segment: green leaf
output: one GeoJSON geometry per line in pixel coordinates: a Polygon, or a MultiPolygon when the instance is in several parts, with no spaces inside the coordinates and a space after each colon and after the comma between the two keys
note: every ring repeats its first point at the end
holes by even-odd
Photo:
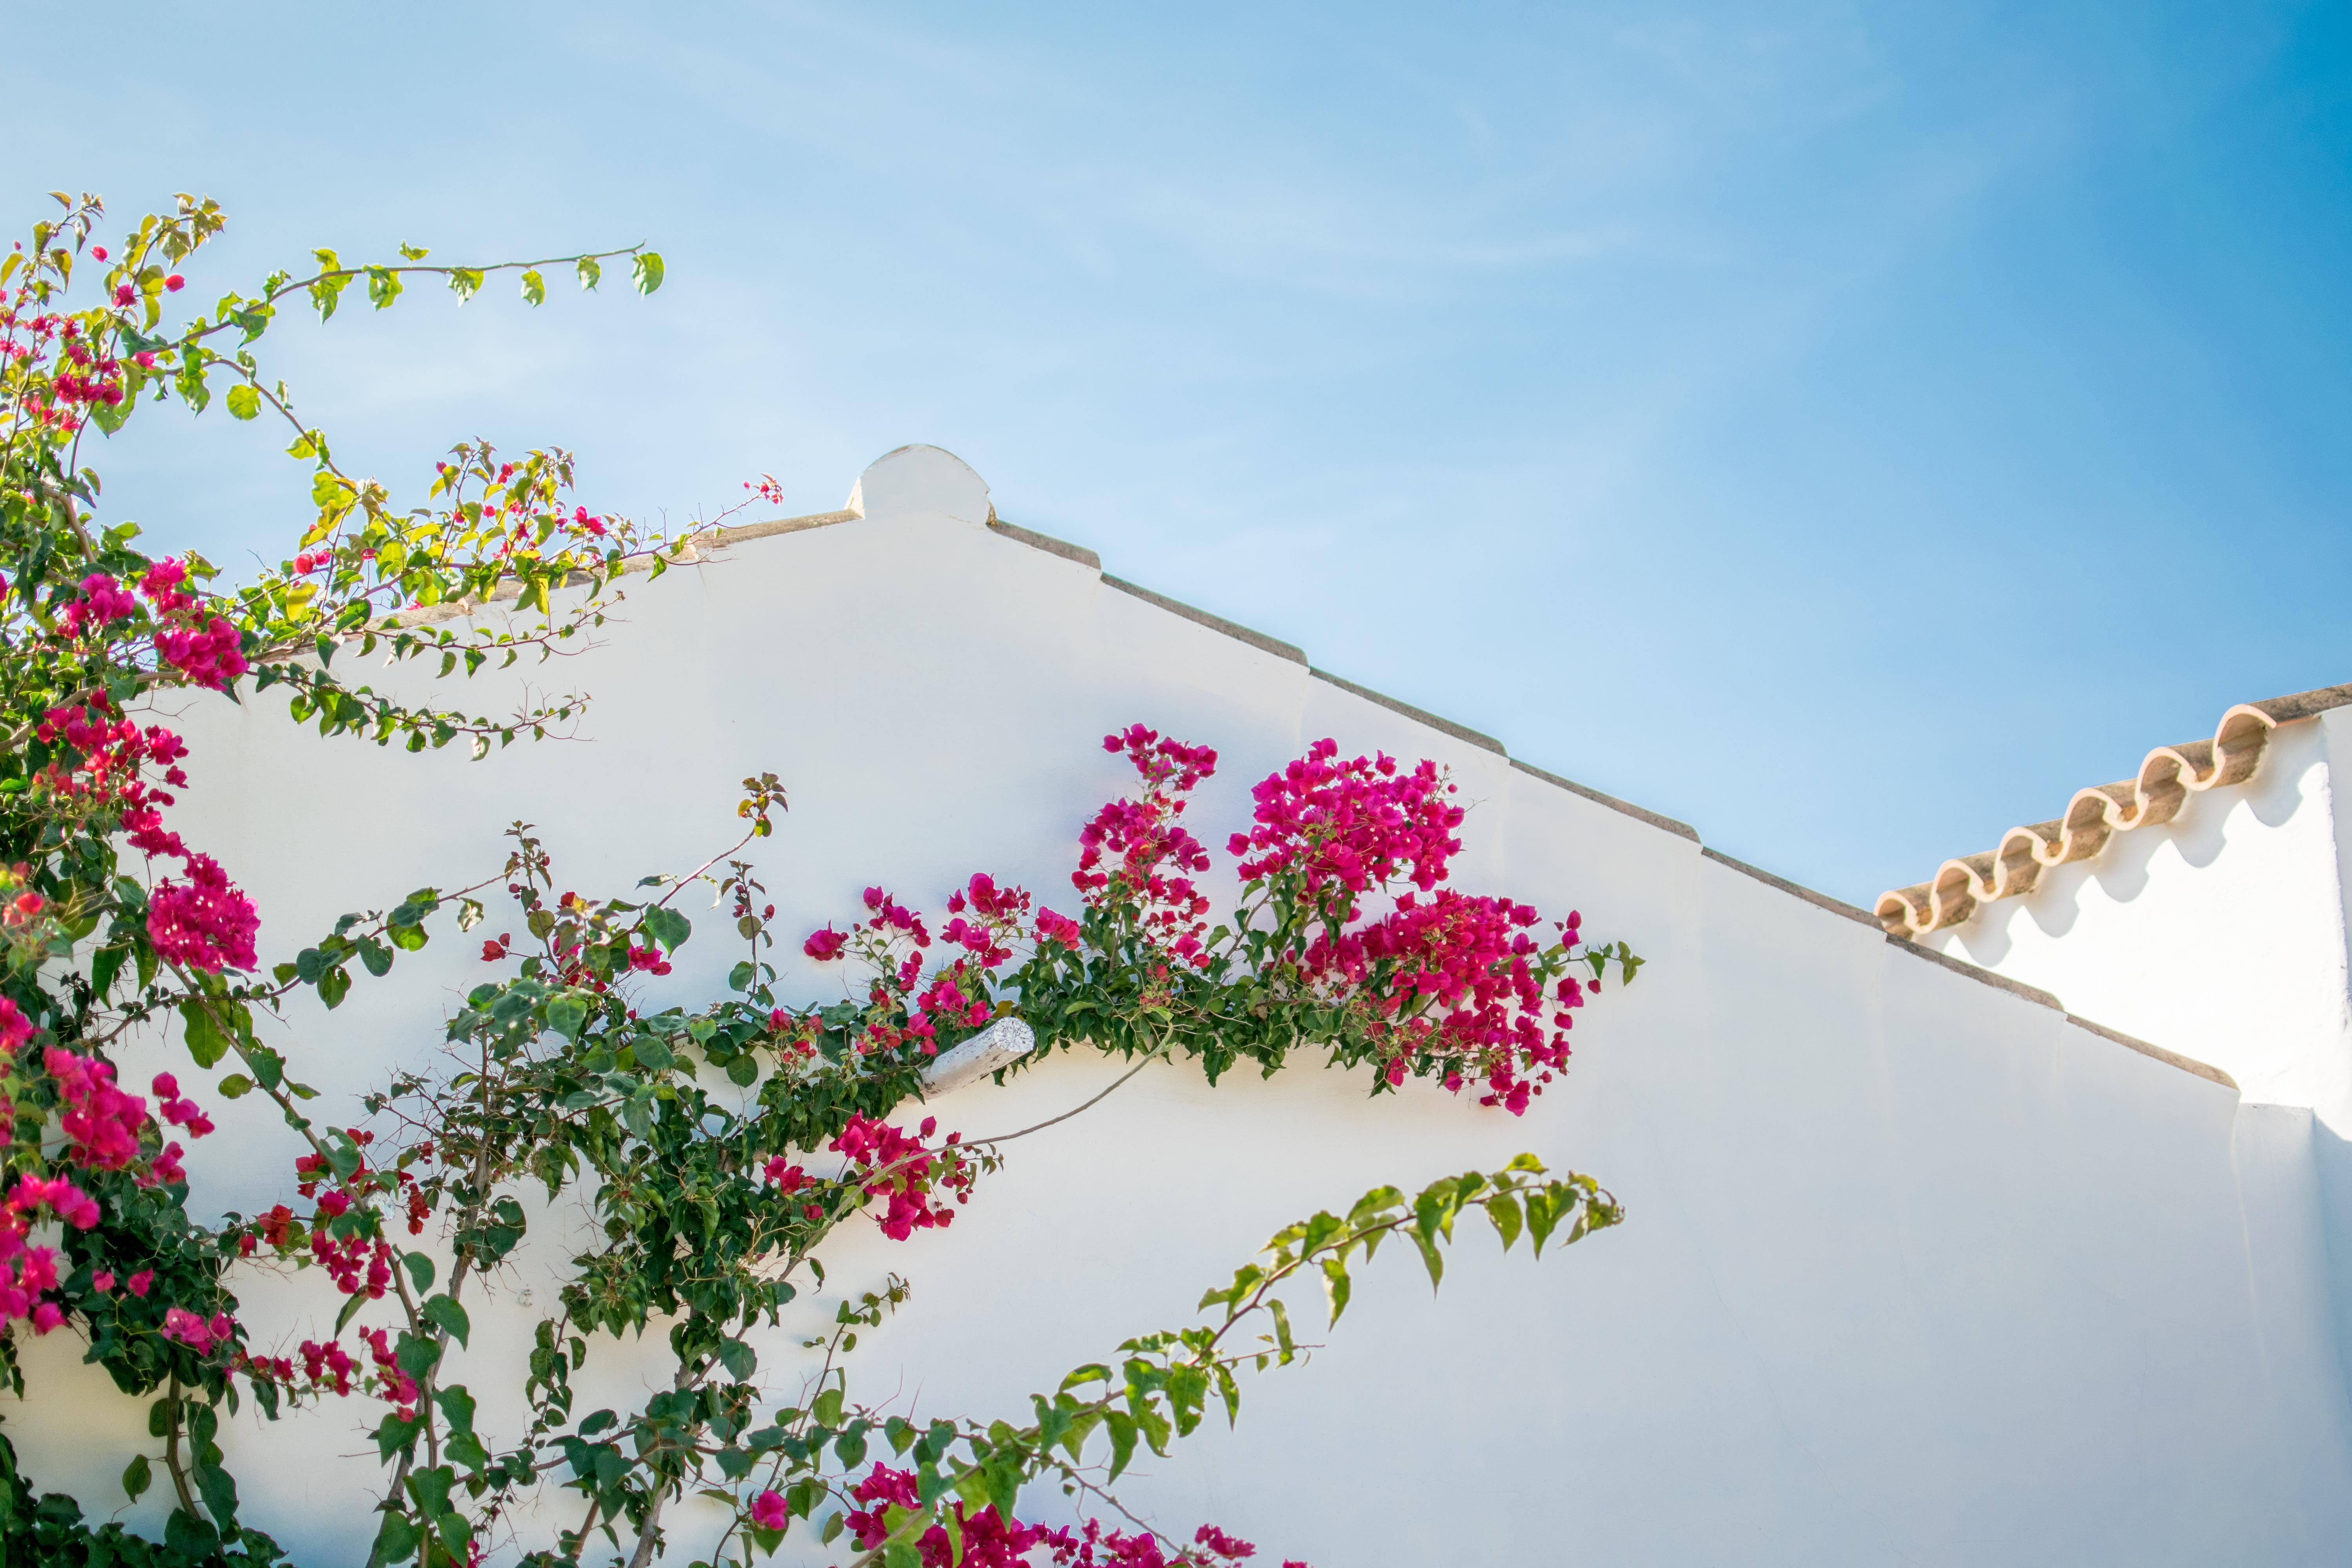
{"type": "Polygon", "coordinates": [[[645,916],[645,927],[656,942],[667,951],[674,952],[689,939],[691,925],[687,917],[664,906],[647,910],[645,916]]]}
{"type": "Polygon", "coordinates": [[[430,1374],[441,1359],[441,1346],[435,1341],[403,1331],[399,1335],[394,1355],[394,1363],[413,1378],[421,1381],[430,1374]]]}
{"type": "Polygon", "coordinates": [[[463,1347],[467,1345],[469,1332],[469,1321],[463,1306],[445,1295],[436,1295],[427,1300],[422,1306],[422,1314],[427,1321],[445,1331],[463,1347]]]}
{"type": "MultiPolygon", "coordinates": [[[[1276,1330],[1276,1341],[1281,1363],[1287,1365],[1294,1357],[1295,1342],[1285,1303],[1280,1299],[1269,1299],[1266,1304],[1276,1330]]],[[[1172,1384],[1174,1375],[1171,1372],[1171,1377],[1172,1384]]]]}
{"type": "Polygon", "coordinates": [[[655,251],[639,252],[634,258],[632,264],[633,279],[641,294],[649,295],[660,288],[664,279],[665,270],[662,258],[655,251]]]}
{"type": "Polygon", "coordinates": [[[577,261],[576,269],[580,283],[583,290],[593,290],[601,280],[601,267],[593,258],[583,257],[577,261]]]}
{"type": "Polygon", "coordinates": [[[180,374],[175,379],[175,387],[193,413],[200,413],[208,405],[211,395],[205,375],[205,360],[201,351],[184,351],[180,374]]]}
{"type": "Polygon", "coordinates": [[[318,980],[318,991],[326,1007],[331,1010],[338,1006],[349,992],[352,981],[346,968],[337,967],[323,972],[318,980]]]}
{"type": "Polygon", "coordinates": [[[526,302],[534,307],[543,304],[545,298],[545,286],[543,277],[535,269],[527,269],[520,275],[520,292],[526,302]]]}
{"type": "Polygon", "coordinates": [[[206,1463],[195,1467],[195,1479],[198,1491],[215,1522],[223,1531],[234,1529],[239,1498],[233,1478],[218,1465],[206,1463]]]}
{"type": "Polygon", "coordinates": [[[210,1068],[228,1052],[232,1042],[216,1025],[211,1009],[213,1005],[230,1007],[233,1004],[213,1004],[193,999],[181,1005],[186,1043],[192,1057],[200,1068],[210,1068]]]}
{"type": "Polygon", "coordinates": [[[1112,1411],[1106,1414],[1106,1426],[1108,1431],[1112,1447],[1113,1460],[1108,1478],[1115,1480],[1128,1466],[1137,1447],[1138,1428],[1135,1419],[1122,1412],[1112,1411]]]}
{"type": "Polygon", "coordinates": [[[422,1419],[405,1420],[395,1411],[386,1413],[373,1432],[382,1459],[388,1460],[394,1453],[413,1448],[422,1430],[422,1419]]]}
{"type": "Polygon", "coordinates": [[[1228,1417],[1229,1428],[1237,1425],[1238,1408],[1240,1398],[1239,1387],[1230,1367],[1221,1363],[1214,1369],[1219,1394],[1228,1417]]]}
{"type": "Polygon", "coordinates": [[[417,1291],[422,1292],[429,1289],[436,1276],[436,1266],[432,1258],[421,1252],[412,1250],[403,1254],[403,1262],[411,1276],[414,1287],[417,1291]]]}
{"type": "Polygon", "coordinates": [[[217,1091],[223,1099],[232,1100],[241,1098],[254,1089],[255,1085],[252,1079],[244,1074],[233,1074],[218,1081],[217,1091]]]}
{"type": "Polygon", "coordinates": [[[371,1561],[377,1563],[397,1563],[415,1556],[422,1539],[416,1526],[403,1513],[386,1512],[371,1555],[371,1561]]]}
{"type": "Polygon", "coordinates": [[[450,1429],[458,1432],[472,1432],[477,1403],[467,1389],[461,1386],[452,1386],[437,1390],[434,1396],[447,1420],[450,1429]]]}
{"type": "Polygon", "coordinates": [[[96,995],[102,998],[109,994],[118,974],[129,956],[127,946],[116,945],[100,949],[93,956],[91,974],[92,987],[96,995]]]}
{"type": "Polygon", "coordinates": [[[121,1483],[128,1498],[135,1502],[150,1486],[152,1479],[150,1462],[144,1455],[139,1455],[132,1459],[122,1474],[121,1483]]]}
{"type": "Polygon", "coordinates": [[[444,1441],[444,1452],[456,1461],[477,1472],[489,1468],[490,1457],[478,1436],[469,1431],[454,1433],[444,1441]]]}
{"type": "Polygon", "coordinates": [[[1563,1192],[1557,1183],[1546,1189],[1531,1190],[1525,1194],[1526,1217],[1533,1253],[1538,1257],[1563,1211],[1557,1204],[1563,1192]]]}
{"type": "Polygon", "coordinates": [[[356,1316],[368,1299],[364,1294],[354,1294],[348,1299],[338,1315],[335,1331],[339,1336],[356,1316]]]}
{"type": "Polygon", "coordinates": [[[403,291],[404,286],[398,275],[391,269],[379,266],[371,266],[366,268],[368,298],[378,310],[388,308],[403,291]]]}
{"type": "Polygon", "coordinates": [[[1441,1283],[1444,1266],[1443,1258],[1431,1234],[1417,1226],[1407,1230],[1422,1257],[1432,1281],[1433,1292],[1441,1283]]]}
{"type": "Polygon", "coordinates": [[[748,1382],[757,1366],[758,1359],[752,1348],[740,1340],[730,1339],[721,1342],[719,1351],[719,1358],[729,1373],[739,1383],[748,1382]]]}
{"type": "Polygon", "coordinates": [[[1335,1325],[1347,1307],[1351,1294],[1351,1281],[1344,1259],[1335,1257],[1326,1257],[1321,1265],[1325,1276],[1329,1321],[1335,1325]]]}
{"type": "Polygon", "coordinates": [[[257,390],[249,384],[241,383],[229,389],[224,399],[225,406],[232,416],[241,421],[248,421],[256,417],[259,412],[260,401],[257,390]]]}
{"type": "Polygon", "coordinates": [[[174,1509],[166,1524],[166,1545],[188,1561],[200,1562],[209,1558],[218,1543],[218,1533],[208,1524],[184,1510],[174,1509]]]}
{"type": "Polygon", "coordinates": [[[549,1028],[569,1039],[576,1040],[588,1016],[589,1008],[586,1000],[574,995],[563,995],[550,1001],[545,1006],[544,1015],[549,1028]]]}
{"type": "Polygon", "coordinates": [[[1522,1230],[1522,1215],[1518,1202],[1508,1192],[1502,1192],[1490,1198],[1486,1206],[1488,1216],[1501,1238],[1504,1250],[1507,1253],[1522,1230]]]}

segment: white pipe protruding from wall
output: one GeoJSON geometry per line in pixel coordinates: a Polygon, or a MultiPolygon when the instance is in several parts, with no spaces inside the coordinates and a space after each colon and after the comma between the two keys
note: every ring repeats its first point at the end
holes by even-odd
{"type": "Polygon", "coordinates": [[[927,1100],[976,1081],[1033,1051],[1038,1043],[1031,1026],[1016,1016],[1001,1019],[981,1034],[939,1056],[923,1073],[922,1089],[927,1100]]]}

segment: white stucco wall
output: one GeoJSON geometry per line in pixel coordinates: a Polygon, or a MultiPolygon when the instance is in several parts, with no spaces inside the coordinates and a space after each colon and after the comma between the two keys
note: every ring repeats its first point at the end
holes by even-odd
{"type": "MultiPolygon", "coordinates": [[[[897,1268],[917,1294],[858,1356],[857,1388],[929,1412],[1008,1413],[1133,1331],[1171,1325],[1279,1224],[1388,1180],[1405,1185],[1527,1150],[1601,1175],[1629,1205],[1627,1225],[1535,1265],[1467,1235],[1435,1300],[1409,1257],[1384,1255],[1313,1364],[1250,1382],[1238,1433],[1205,1432],[1124,1489],[1182,1531],[1205,1518],[1320,1568],[1446,1562],[1835,1564],[2339,1563],[2352,1535],[2352,1438],[2334,1343],[2308,1113],[2268,1108],[2080,1027],[2053,1007],[1886,942],[1874,928],[1703,855],[1695,840],[1559,787],[1244,642],[1105,584],[1093,567],[989,532],[978,484],[921,448],[868,472],[863,520],[739,546],[731,557],[637,586],[603,647],[535,680],[593,691],[587,741],[518,748],[482,765],[303,737],[263,714],[191,705],[194,788],[176,822],[260,900],[266,959],[289,954],[341,911],[495,866],[508,820],[535,820],[571,886],[612,887],[698,861],[729,834],[738,778],[773,767],[792,787],[792,809],[761,858],[788,921],[819,925],[876,880],[931,903],[974,868],[1021,880],[1065,909],[1076,825],[1123,781],[1097,738],[1135,719],[1221,750],[1193,826],[1213,845],[1245,813],[1247,785],[1317,737],[1450,763],[1474,806],[1456,881],[1585,914],[1589,931],[1629,939],[1653,964],[1582,1015],[1574,1072],[1519,1121],[1425,1089],[1371,1101],[1362,1079],[1303,1065],[1269,1082],[1159,1068],[1066,1128],[1021,1142],[951,1230],[896,1246],[861,1229],[830,1255],[835,1285],[856,1290],[897,1268]]],[[[242,1419],[230,1442],[252,1516],[315,1563],[346,1562],[370,1530],[352,1501],[374,1477],[352,1405],[270,1428],[242,1419]]],[[[444,1009],[480,966],[446,937],[331,1015],[298,1009],[288,1026],[311,1082],[347,1094],[430,1052],[444,1009]]],[[[62,1334],[32,1346],[33,1408],[6,1415],[29,1470],[104,1511],[142,1410],[104,1392],[62,1334]]],[[[195,1160],[198,1206],[255,1208],[289,1194],[289,1137],[247,1099],[195,1160]]],[[[938,1102],[945,1124],[987,1134],[1078,1103],[1108,1068],[1066,1058],[938,1102]]],[[[298,1338],[332,1322],[329,1287],[245,1288],[256,1327],[298,1338]]],[[[490,1391],[534,1317],[483,1307],[459,1374],[490,1391]]],[[[708,995],[734,953],[698,940],[657,995],[708,995]]],[[[620,1393],[656,1373],[658,1359],[617,1347],[594,1370],[620,1393]]],[[[794,1334],[758,1342],[780,1390],[792,1386],[794,1334]]],[[[504,1283],[546,1302],[545,1251],[504,1283]]]]}
{"type": "Polygon", "coordinates": [[[2030,895],[1982,904],[1969,921],[1926,938],[1926,945],[2055,994],[2073,1012],[2223,1068],[2252,1104],[2309,1109],[2314,1114],[2311,1146],[2339,1363],[2352,1363],[2352,977],[2347,976],[2347,888],[2352,888],[2352,820],[2338,809],[2338,781],[2352,780],[2352,710],[2337,709],[2273,730],[2255,774],[2243,784],[2190,795],[2171,823],[2118,833],[2094,858],[2045,870],[2030,895]]]}
{"type": "Polygon", "coordinates": [[[2056,994],[2070,1010],[2229,1071],[2251,1101],[2314,1108],[2338,1132],[2352,1132],[2352,992],[2347,992],[2343,856],[2352,852],[2352,837],[2340,840],[2333,783],[2352,762],[2352,711],[2339,710],[2274,730],[2255,774],[2244,784],[2191,795],[2171,823],[2115,834],[2097,857],[2045,870],[2031,894],[1983,904],[1970,920],[1927,938],[1927,945],[2056,994]]]}

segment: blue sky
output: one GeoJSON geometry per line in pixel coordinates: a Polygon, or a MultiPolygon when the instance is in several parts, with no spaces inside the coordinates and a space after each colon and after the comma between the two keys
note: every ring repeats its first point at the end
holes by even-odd
{"type": "MultiPolygon", "coordinates": [[[[2261,4],[1404,6],[572,4],[46,7],[10,24],[27,58],[77,58],[93,96],[16,120],[0,162],[19,226],[51,187],[100,190],[124,215],[196,189],[229,206],[232,233],[194,278],[206,294],[331,244],[349,258],[411,240],[466,260],[651,239],[669,261],[658,297],[411,299],[272,336],[274,363],[351,458],[399,486],[458,437],[574,447],[596,503],[677,521],[772,470],[799,511],[835,507],[866,461],[908,440],[947,446],[986,477],[1006,518],[1097,547],[1109,570],[1305,646],[1318,665],[1505,738],[1515,754],[1690,821],[1719,849],[1860,902],[2132,768],[2148,746],[2205,734],[2228,703],[2352,679],[2345,606],[2352,559],[2352,18],[2343,5],[2261,4]]],[[[110,508],[231,563],[288,548],[308,486],[270,441],[215,413],[140,422],[107,458],[110,508]]]]}

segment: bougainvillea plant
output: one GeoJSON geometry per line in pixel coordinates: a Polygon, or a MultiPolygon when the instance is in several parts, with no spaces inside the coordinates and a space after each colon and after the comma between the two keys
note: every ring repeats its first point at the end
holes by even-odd
{"type": "Polygon", "coordinates": [[[844,921],[778,942],[750,853],[785,803],[775,775],[746,780],[738,843],[699,868],[602,898],[558,891],[545,847],[520,826],[507,864],[480,882],[346,916],[287,959],[226,869],[169,825],[194,758],[152,707],[167,691],[285,692],[262,709],[382,744],[489,750],[573,718],[577,699],[494,717],[404,702],[344,680],[354,654],[426,661],[444,678],[563,652],[601,622],[625,574],[656,575],[690,545],[575,502],[569,455],[457,447],[404,510],[383,484],[349,473],[249,351],[285,304],[331,316],[353,285],[379,310],[436,278],[467,300],[506,272],[536,306],[559,265],[593,289],[610,262],[652,292],[664,268],[645,248],[490,266],[342,264],[332,252],[166,327],[188,261],[224,223],[214,204],[188,197],[108,242],[98,201],[58,196],[64,211],[0,258],[0,1363],[20,1394],[25,1337],[68,1332],[149,1415],[150,1446],[125,1458],[125,1494],[169,1489],[165,1538],[150,1542],[35,1489],[0,1437],[0,1547],[9,1563],[269,1564],[283,1552],[242,1516],[220,1438],[226,1415],[331,1404],[373,1435],[381,1479],[352,1510],[372,1519],[372,1563],[654,1562],[669,1539],[665,1514],[689,1493],[725,1521],[700,1563],[752,1563],[803,1531],[859,1563],[1230,1568],[1255,1552],[1213,1524],[1165,1535],[1108,1491],[1139,1448],[1158,1453],[1241,1397],[1236,1373],[1298,1357],[1280,1289],[1311,1272],[1335,1321],[1381,1239],[1402,1234],[1436,1280],[1455,1219],[1473,1209],[1534,1251],[1617,1222],[1618,1206],[1589,1176],[1550,1173],[1531,1156],[1406,1195],[1388,1187],[1284,1229],[1183,1327],[1134,1337],[1035,1397],[1026,1420],[927,1420],[851,1396],[846,1358],[908,1291],[900,1279],[842,1298],[803,1375],[772,1388],[745,1335],[825,1289],[819,1247],[843,1225],[867,1217],[897,1241],[950,1223],[1009,1142],[945,1133],[919,1101],[959,1048],[1024,1027],[1039,1047],[1198,1061],[1213,1079],[1244,1060],[1270,1074],[1300,1050],[1365,1070],[1377,1094],[1420,1076],[1516,1114],[1565,1067],[1571,1017],[1613,962],[1628,980],[1640,960],[1522,905],[1448,884],[1463,811],[1442,768],[1316,746],[1255,788],[1252,818],[1227,840],[1239,902],[1213,921],[1210,850],[1181,821],[1216,755],[1139,725],[1104,739],[1139,779],[1081,827],[1067,908],[976,873],[928,912],[877,887],[844,921]],[[205,410],[216,395],[232,418],[282,421],[316,510],[287,561],[233,589],[194,554],[145,555],[134,524],[102,522],[92,449],[147,403],[205,410]],[[484,978],[448,1021],[442,1053],[336,1112],[254,1025],[306,989],[331,1011],[444,924],[477,933],[496,902],[517,928],[479,940],[484,978]],[[531,1189],[584,1198],[600,1225],[510,1377],[530,1415],[520,1430],[491,1430],[460,1371],[483,1279],[526,1243],[531,1189]],[[267,1096],[290,1131],[283,1202],[207,1223],[188,1212],[185,1163],[213,1128],[204,1100],[267,1096]],[[636,1005],[694,930],[683,903],[700,889],[744,947],[724,995],[694,1009],[636,1005]],[[671,1352],[669,1386],[632,1410],[578,1408],[573,1378],[618,1336],[653,1333],[671,1352]],[[295,1343],[259,1343],[239,1315],[240,1271],[315,1276],[333,1328],[295,1343]],[[844,1002],[796,1005],[777,961],[860,967],[844,1002]],[[171,1025],[192,1067],[126,1086],[116,1061],[171,1025]],[[1062,1526],[1022,1517],[1033,1482],[1076,1500],[1062,1526]],[[499,600],[527,613],[497,627],[461,612],[499,600]],[[570,1497],[564,1521],[532,1536],[542,1503],[570,1497]]]}

